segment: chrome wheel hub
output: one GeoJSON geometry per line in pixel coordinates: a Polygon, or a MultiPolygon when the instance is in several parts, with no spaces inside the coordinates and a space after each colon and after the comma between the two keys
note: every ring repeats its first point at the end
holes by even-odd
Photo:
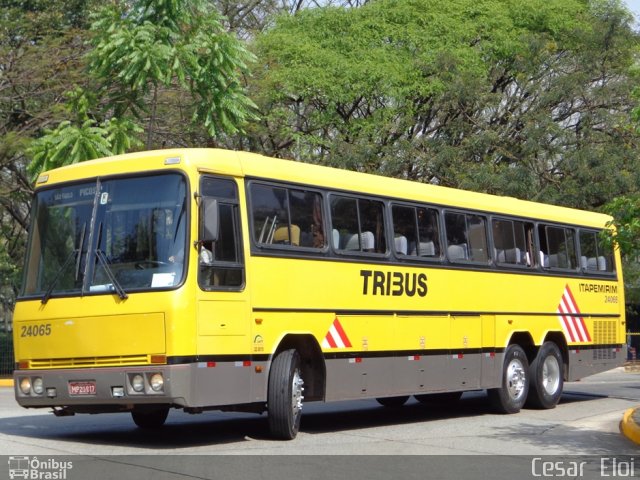
{"type": "Polygon", "coordinates": [[[560,366],[555,356],[549,356],[545,358],[542,368],[542,385],[546,394],[553,395],[557,392],[560,382],[560,366]]]}
{"type": "Polygon", "coordinates": [[[526,379],[526,373],[523,365],[518,359],[514,359],[508,365],[506,373],[506,382],[509,395],[512,399],[517,400],[521,398],[525,391],[526,379]]]}

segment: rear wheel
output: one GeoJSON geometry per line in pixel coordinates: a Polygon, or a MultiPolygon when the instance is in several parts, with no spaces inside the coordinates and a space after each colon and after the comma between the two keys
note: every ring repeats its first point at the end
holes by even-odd
{"type": "Polygon", "coordinates": [[[159,428],[163,426],[167,418],[169,411],[169,407],[162,407],[160,408],[151,409],[133,410],[131,412],[132,418],[134,422],[138,427],[148,429],[159,428]]]}
{"type": "Polygon", "coordinates": [[[386,397],[376,398],[376,401],[380,404],[386,407],[401,407],[406,403],[410,396],[397,396],[395,397],[386,397]]]}
{"type": "Polygon", "coordinates": [[[299,430],[303,400],[304,382],[301,375],[300,358],[297,350],[291,349],[279,353],[273,360],[269,374],[267,407],[270,432],[276,438],[289,440],[295,438],[299,430]]]}
{"type": "Polygon", "coordinates": [[[489,399],[494,408],[501,413],[517,413],[523,407],[528,395],[529,385],[529,364],[524,350],[518,345],[510,345],[507,349],[505,353],[501,387],[488,390],[489,399]]]}
{"type": "Polygon", "coordinates": [[[556,344],[552,342],[545,342],[540,348],[536,357],[529,367],[530,381],[530,387],[526,405],[536,408],[550,409],[555,407],[559,401],[563,388],[563,359],[560,350],[556,344]]]}

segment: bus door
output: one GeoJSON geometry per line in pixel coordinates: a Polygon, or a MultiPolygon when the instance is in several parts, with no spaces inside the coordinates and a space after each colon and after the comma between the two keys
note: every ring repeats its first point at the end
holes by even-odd
{"type": "MultiPolygon", "coordinates": [[[[198,264],[197,352],[199,358],[205,360],[204,364],[215,367],[218,374],[222,373],[230,379],[229,384],[237,386],[228,390],[228,397],[222,401],[231,403],[246,402],[250,394],[251,382],[250,368],[235,368],[239,365],[249,367],[249,353],[250,315],[248,291],[245,287],[246,280],[242,242],[238,189],[235,179],[206,175],[201,178],[199,194],[199,225],[197,242],[198,264]]],[[[218,389],[216,398],[221,397],[218,389]]]]}

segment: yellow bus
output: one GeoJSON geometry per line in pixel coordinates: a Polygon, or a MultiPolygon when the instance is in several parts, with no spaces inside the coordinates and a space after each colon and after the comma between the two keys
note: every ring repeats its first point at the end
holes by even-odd
{"type": "Polygon", "coordinates": [[[513,414],[523,407],[554,408],[561,395],[564,383],[620,365],[626,356],[623,282],[619,256],[600,240],[609,218],[600,214],[231,151],[208,149],[182,149],[137,153],[85,162],[44,173],[37,179],[23,283],[14,314],[15,397],[26,408],[50,407],[56,415],[128,411],[138,427],[161,427],[172,407],[194,414],[209,410],[267,412],[272,435],[289,440],[297,435],[304,402],[373,398],[387,406],[400,406],[411,396],[424,403],[437,399],[457,400],[464,391],[485,390],[495,410],[513,414]]]}

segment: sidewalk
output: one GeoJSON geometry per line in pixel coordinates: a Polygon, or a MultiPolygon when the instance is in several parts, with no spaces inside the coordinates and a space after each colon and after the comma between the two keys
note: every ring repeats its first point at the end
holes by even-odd
{"type": "Polygon", "coordinates": [[[640,445],[640,407],[636,407],[627,410],[624,414],[622,420],[620,424],[620,429],[623,434],[629,439],[635,443],[640,445]]]}

